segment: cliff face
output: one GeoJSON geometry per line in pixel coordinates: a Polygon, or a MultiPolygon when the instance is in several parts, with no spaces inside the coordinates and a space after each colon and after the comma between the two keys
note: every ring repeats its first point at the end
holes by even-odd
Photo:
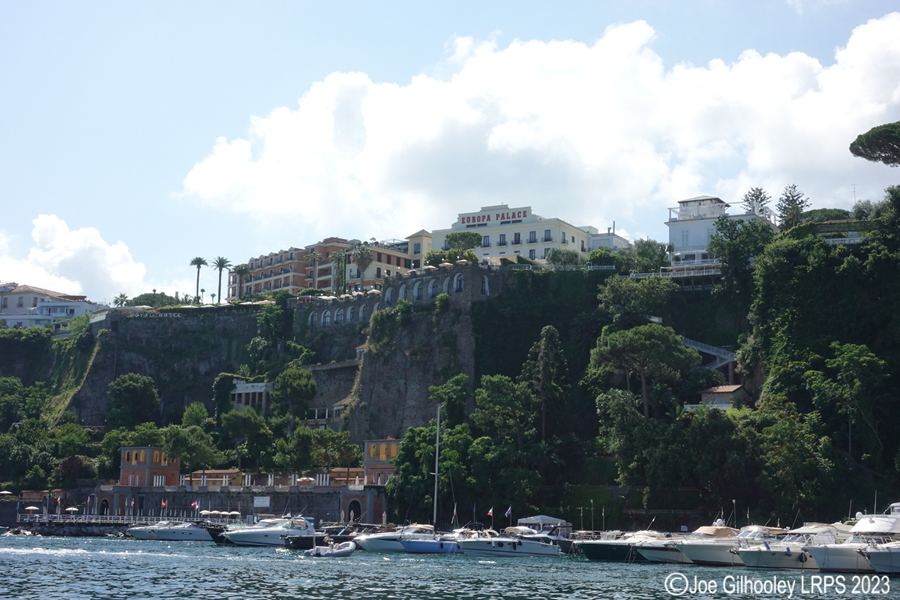
{"type": "Polygon", "coordinates": [[[428,400],[428,387],[442,384],[459,373],[465,373],[471,380],[474,376],[474,343],[471,318],[463,310],[453,310],[435,323],[430,313],[415,314],[411,324],[402,329],[394,339],[392,348],[374,352],[368,350],[364,355],[347,423],[352,441],[359,442],[368,439],[401,438],[409,427],[422,426],[436,416],[437,404],[428,400]]]}
{"type": "Polygon", "coordinates": [[[85,425],[104,425],[108,386],[117,376],[133,373],[152,377],[156,383],[161,401],[161,412],[169,419],[178,420],[186,405],[196,401],[202,401],[212,410],[211,386],[219,372],[236,372],[242,362],[246,364],[245,347],[257,332],[256,316],[252,314],[238,314],[175,318],[118,318],[98,324],[95,328],[110,328],[98,336],[99,348],[82,386],[73,397],[70,405],[85,425]]]}

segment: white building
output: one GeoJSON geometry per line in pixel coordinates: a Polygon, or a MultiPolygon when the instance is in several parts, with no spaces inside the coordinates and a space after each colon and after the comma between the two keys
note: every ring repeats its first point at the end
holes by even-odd
{"type": "Polygon", "coordinates": [[[482,236],[482,244],[472,250],[482,259],[504,256],[513,260],[517,254],[533,260],[543,260],[552,248],[574,250],[586,257],[589,251],[588,241],[590,236],[598,233],[596,228],[588,226],[575,226],[557,218],[544,218],[533,213],[530,207],[509,208],[506,204],[482,207],[480,211],[459,214],[457,221],[448,229],[432,231],[432,249],[449,249],[446,240],[446,235],[457,232],[474,231],[482,236]]]}
{"type": "Polygon", "coordinates": [[[715,221],[723,216],[742,221],[751,221],[756,220],[767,224],[777,231],[773,214],[768,209],[755,207],[753,212],[731,215],[725,210],[731,206],[718,197],[708,196],[699,196],[680,201],[677,207],[669,208],[669,217],[666,224],[669,228],[669,241],[673,248],[671,259],[672,269],[679,270],[719,267],[720,263],[718,259],[709,253],[707,249],[710,239],[715,233],[715,221]]]}
{"type": "Polygon", "coordinates": [[[616,234],[614,228],[608,228],[607,233],[595,233],[591,235],[588,240],[588,251],[590,252],[599,248],[604,248],[614,253],[617,250],[630,248],[632,245],[628,239],[616,234]]]}
{"type": "Polygon", "coordinates": [[[58,331],[68,319],[104,308],[104,306],[90,302],[83,296],[67,295],[31,286],[9,283],[0,285],[0,321],[9,327],[20,327],[25,328],[38,325],[53,324],[58,331]]]}

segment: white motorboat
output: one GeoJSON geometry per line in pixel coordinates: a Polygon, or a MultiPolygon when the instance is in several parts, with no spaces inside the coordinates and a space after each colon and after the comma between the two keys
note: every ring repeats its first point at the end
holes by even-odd
{"type": "Polygon", "coordinates": [[[634,545],[634,549],[648,561],[658,563],[693,564],[692,560],[681,551],[680,542],[691,540],[735,539],[738,531],[729,527],[725,527],[721,520],[714,525],[700,527],[689,535],[676,534],[668,539],[657,539],[640,541],[634,545]]]}
{"type": "Polygon", "coordinates": [[[739,546],[749,547],[766,542],[770,544],[777,541],[787,533],[783,529],[757,525],[744,526],[735,537],[718,537],[706,539],[689,537],[675,542],[676,547],[689,559],[695,564],[709,566],[743,566],[743,562],[737,552],[732,550],[739,546]]]}
{"type": "Polygon", "coordinates": [[[850,537],[842,544],[826,544],[808,547],[807,550],[815,559],[820,571],[829,572],[864,573],[875,573],[875,569],[860,551],[874,545],[887,544],[900,538],[900,502],[889,505],[888,511],[881,515],[865,515],[857,513],[857,522],[850,530],[850,537]]]}
{"type": "Polygon", "coordinates": [[[158,539],[155,534],[156,530],[163,528],[168,528],[177,525],[178,522],[161,521],[152,525],[131,527],[126,530],[126,534],[137,540],[156,540],[158,539]]]}
{"type": "Polygon", "coordinates": [[[189,522],[176,525],[154,528],[152,532],[154,539],[165,541],[197,541],[212,542],[213,538],[207,530],[202,524],[194,522],[189,522]]]}
{"type": "Polygon", "coordinates": [[[413,524],[394,531],[369,534],[365,534],[358,536],[354,540],[358,546],[364,550],[372,552],[406,552],[406,550],[400,542],[401,536],[404,540],[419,539],[417,540],[430,539],[434,538],[434,530],[431,525],[413,524]]]}
{"type": "Polygon", "coordinates": [[[598,561],[625,562],[645,562],[645,558],[635,551],[634,547],[636,543],[648,540],[667,540],[665,533],[652,530],[642,530],[634,532],[611,531],[602,533],[600,539],[587,539],[575,541],[575,545],[589,560],[598,561]]]}
{"type": "Polygon", "coordinates": [[[781,541],[770,544],[766,542],[752,547],[738,547],[737,551],[746,567],[752,568],[818,570],[818,566],[814,558],[803,548],[811,545],[834,544],[839,536],[845,539],[837,528],[831,525],[814,524],[791,530],[781,541]]]}
{"type": "Polygon", "coordinates": [[[225,531],[222,536],[230,542],[241,546],[284,546],[283,538],[287,536],[301,536],[305,535],[314,536],[316,532],[312,523],[301,517],[294,518],[266,519],[260,521],[257,525],[249,526],[238,529],[225,531]]]}
{"type": "Polygon", "coordinates": [[[860,549],[858,553],[867,560],[874,572],[881,574],[900,575],[900,542],[894,542],[879,544],[865,547],[860,549]]]}
{"type": "Polygon", "coordinates": [[[316,557],[328,557],[332,558],[350,556],[356,549],[356,544],[352,541],[336,544],[332,543],[327,546],[316,546],[303,552],[305,556],[316,557]]]}
{"type": "Polygon", "coordinates": [[[488,557],[507,556],[558,556],[561,551],[560,546],[554,542],[547,536],[531,530],[531,533],[522,533],[523,527],[512,527],[505,530],[504,534],[496,537],[488,538],[479,537],[460,540],[458,543],[464,553],[468,555],[488,557]]]}

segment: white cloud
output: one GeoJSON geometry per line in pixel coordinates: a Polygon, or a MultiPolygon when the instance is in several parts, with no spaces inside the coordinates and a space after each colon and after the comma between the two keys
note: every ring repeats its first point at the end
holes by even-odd
{"type": "Polygon", "coordinates": [[[31,234],[32,244],[25,259],[16,258],[12,253],[14,243],[10,238],[0,235],[0,279],[31,285],[73,295],[86,295],[93,301],[111,301],[113,297],[122,292],[132,295],[147,291],[144,281],[146,270],[143,264],[135,262],[125,244],[120,241],[111,245],[102,238],[99,231],[93,227],[70,230],[65,221],[54,215],[40,215],[33,220],[34,227],[31,234]]]}
{"type": "Polygon", "coordinates": [[[685,64],[666,66],[650,46],[657,32],[643,21],[611,27],[592,45],[568,41],[516,41],[501,50],[494,42],[454,36],[446,48],[454,74],[445,81],[420,74],[407,84],[374,83],[363,73],[334,73],[311,87],[295,109],[279,108],[262,118],[254,118],[247,139],[218,139],[212,153],[194,167],[184,180],[184,194],[202,203],[243,213],[262,221],[291,221],[301,244],[329,235],[352,237],[402,237],[417,230],[449,226],[457,213],[492,204],[531,205],[537,213],[604,228],[614,220],[634,231],[654,231],[664,237],[665,208],[684,198],[710,192],[734,202],[752,185],[763,185],[776,198],[786,184],[797,183],[817,206],[848,206],[851,185],[876,198],[897,172],[852,157],[846,148],[856,135],[878,124],[900,120],[900,12],[858,26],[829,68],[804,53],[764,56],[749,50],[732,63],[715,60],[704,66],[685,64]]]}

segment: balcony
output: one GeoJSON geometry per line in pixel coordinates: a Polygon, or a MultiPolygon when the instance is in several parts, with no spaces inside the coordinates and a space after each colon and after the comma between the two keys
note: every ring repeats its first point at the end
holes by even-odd
{"type": "Polygon", "coordinates": [[[543,242],[551,242],[553,241],[552,236],[546,236],[543,238],[543,242]]]}
{"type": "Polygon", "coordinates": [[[507,244],[507,242],[503,241],[501,241],[496,245],[501,246],[506,246],[507,244]]]}

